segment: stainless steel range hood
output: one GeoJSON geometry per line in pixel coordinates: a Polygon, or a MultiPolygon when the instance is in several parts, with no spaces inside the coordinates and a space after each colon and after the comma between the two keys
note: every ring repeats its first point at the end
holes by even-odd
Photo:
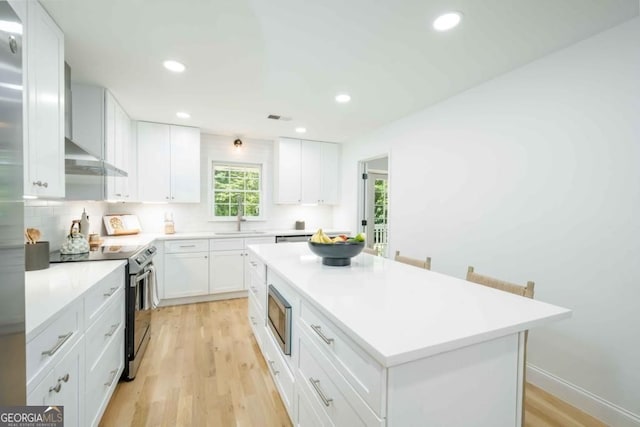
{"type": "Polygon", "coordinates": [[[71,84],[71,70],[69,65],[65,62],[65,174],[70,175],[112,176],[119,177],[128,177],[127,172],[120,169],[102,159],[96,157],[85,150],[73,141],[72,101],[71,84]]]}

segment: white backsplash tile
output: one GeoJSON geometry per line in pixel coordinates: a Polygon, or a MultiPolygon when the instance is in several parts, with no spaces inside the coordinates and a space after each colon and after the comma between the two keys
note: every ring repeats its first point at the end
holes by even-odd
{"type": "Polygon", "coordinates": [[[86,209],[90,223],[90,232],[95,233],[104,234],[104,230],[102,224],[102,217],[106,211],[106,203],[100,202],[78,202],[29,200],[25,201],[24,218],[25,228],[31,227],[40,229],[42,236],[41,240],[50,242],[50,247],[51,251],[59,249],[64,239],[67,235],[73,219],[80,219],[83,209],[86,209]]]}

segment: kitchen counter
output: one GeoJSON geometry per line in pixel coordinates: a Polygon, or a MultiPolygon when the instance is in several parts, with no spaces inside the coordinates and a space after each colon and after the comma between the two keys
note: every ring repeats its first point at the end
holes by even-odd
{"type": "Polygon", "coordinates": [[[270,268],[283,277],[298,292],[338,326],[384,367],[391,367],[519,332],[572,316],[570,310],[468,282],[461,279],[399,263],[391,260],[362,253],[353,259],[350,267],[331,267],[322,265],[321,260],[310,251],[306,243],[292,243],[287,245],[250,245],[249,249],[270,268]]]}
{"type": "MultiPolygon", "coordinates": [[[[232,231],[228,232],[203,231],[197,232],[181,232],[168,235],[160,233],[147,233],[124,236],[107,236],[103,237],[104,241],[103,246],[118,245],[146,245],[156,240],[168,240],[224,238],[245,238],[258,237],[281,236],[308,235],[314,234],[317,230],[294,230],[289,229],[285,230],[249,230],[238,233],[232,231]]],[[[328,229],[324,231],[329,234],[351,234],[343,229],[328,229]]]]}
{"type": "Polygon", "coordinates": [[[51,264],[50,268],[36,271],[25,272],[25,303],[26,309],[25,318],[26,340],[28,341],[39,333],[46,321],[57,313],[65,309],[68,305],[81,296],[95,284],[121,266],[125,265],[125,261],[121,260],[111,261],[77,262],[68,263],[51,264]]]}

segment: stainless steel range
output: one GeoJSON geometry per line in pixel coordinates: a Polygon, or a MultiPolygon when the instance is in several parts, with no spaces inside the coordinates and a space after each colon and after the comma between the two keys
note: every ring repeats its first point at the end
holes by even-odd
{"type": "Polygon", "coordinates": [[[129,381],[134,379],[150,338],[151,312],[153,301],[152,277],[154,273],[153,258],[156,253],[156,247],[152,245],[142,246],[112,246],[99,247],[98,250],[83,254],[73,255],[63,255],[58,252],[52,252],[50,259],[51,263],[111,260],[116,260],[120,259],[128,261],[125,270],[125,283],[128,284],[125,294],[126,311],[125,316],[125,364],[122,379],[129,381]]]}

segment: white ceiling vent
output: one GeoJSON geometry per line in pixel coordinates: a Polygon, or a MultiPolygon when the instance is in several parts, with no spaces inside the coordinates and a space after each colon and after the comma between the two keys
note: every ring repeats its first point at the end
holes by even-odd
{"type": "Polygon", "coordinates": [[[267,116],[268,119],[284,121],[291,121],[292,119],[291,117],[287,117],[273,114],[271,114],[267,116]]]}

